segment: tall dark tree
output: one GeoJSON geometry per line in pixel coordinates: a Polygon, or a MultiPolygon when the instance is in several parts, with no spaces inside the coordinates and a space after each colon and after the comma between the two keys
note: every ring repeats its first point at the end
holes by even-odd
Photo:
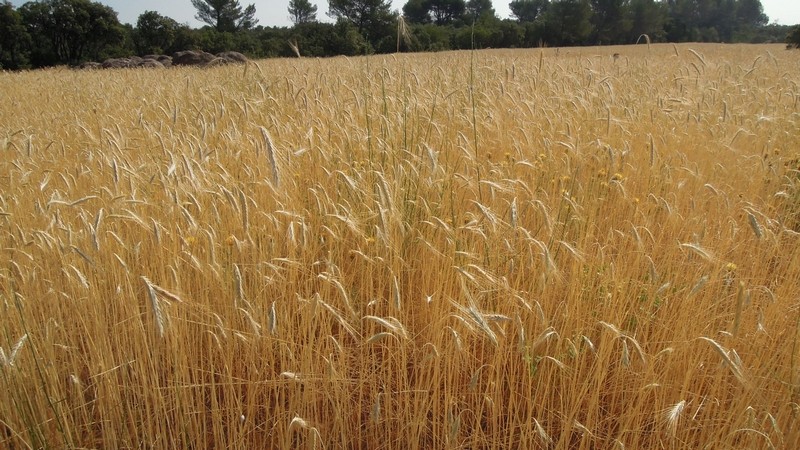
{"type": "Polygon", "coordinates": [[[668,19],[665,25],[668,40],[677,42],[684,41],[721,41],[725,42],[742,41],[748,41],[754,38],[757,34],[768,22],[768,18],[763,12],[763,7],[760,0],[667,0],[666,6],[668,13],[668,19]]]}
{"type": "Polygon", "coordinates": [[[592,11],[588,0],[553,0],[548,8],[544,18],[545,26],[545,40],[552,45],[579,45],[587,43],[593,28],[591,22],[592,11]]]}
{"type": "Polygon", "coordinates": [[[411,23],[423,24],[431,22],[430,11],[430,0],[408,0],[402,9],[405,19],[411,23]]]}
{"type": "Polygon", "coordinates": [[[394,15],[391,11],[391,0],[329,0],[329,10],[328,15],[339,20],[344,20],[353,24],[358,31],[366,40],[374,45],[382,38],[390,35],[394,29],[394,15]]]}
{"type": "Polygon", "coordinates": [[[792,28],[787,35],[785,41],[787,45],[787,48],[791,49],[792,48],[796,49],[800,49],[800,24],[792,28]]]}
{"type": "Polygon", "coordinates": [[[652,41],[661,41],[664,37],[664,29],[667,17],[667,11],[664,3],[654,0],[631,0],[629,7],[630,26],[628,42],[635,42],[642,34],[646,34],[652,41]]]}
{"type": "Polygon", "coordinates": [[[549,3],[549,0],[512,0],[509,4],[512,16],[522,23],[527,22],[533,22],[544,13],[549,3]]]}
{"type": "Polygon", "coordinates": [[[175,49],[172,48],[178,35],[181,25],[171,18],[161,15],[154,11],[146,11],[138,17],[137,23],[133,35],[134,44],[139,55],[168,53],[175,49]]]}
{"type": "Polygon", "coordinates": [[[736,18],[739,25],[746,27],[760,27],[768,24],[769,19],[763,10],[763,6],[760,0],[738,0],[736,6],[736,18]]]}
{"type": "Polygon", "coordinates": [[[463,16],[466,10],[466,5],[465,0],[428,0],[429,9],[434,21],[437,25],[449,25],[463,16]]]}
{"type": "Polygon", "coordinates": [[[22,21],[22,16],[8,1],[0,3],[0,68],[9,69],[19,69],[27,63],[27,56],[24,47],[29,46],[30,38],[22,21]]]}
{"type": "Polygon", "coordinates": [[[487,16],[495,17],[495,11],[492,4],[492,0],[469,0],[466,4],[467,13],[469,20],[477,20],[482,17],[487,16]]]}
{"type": "Polygon", "coordinates": [[[241,30],[248,30],[254,27],[258,21],[255,17],[256,10],[254,5],[252,4],[243,9],[238,0],[191,0],[192,4],[197,10],[196,19],[213,27],[220,32],[233,32],[241,30]]]}
{"type": "Polygon", "coordinates": [[[701,35],[704,41],[719,42],[732,42],[737,27],[736,16],[736,0],[702,0],[703,9],[701,11],[701,35]]]}
{"type": "Polygon", "coordinates": [[[290,15],[290,18],[295,25],[313,22],[317,21],[316,15],[318,8],[316,5],[312,5],[309,0],[290,0],[289,2],[288,11],[290,15]]]}
{"type": "Polygon", "coordinates": [[[673,42],[682,42],[694,40],[699,40],[699,15],[697,2],[694,0],[667,0],[668,16],[668,20],[665,26],[668,41],[673,42]]]}
{"type": "Polygon", "coordinates": [[[18,9],[32,39],[32,59],[36,58],[36,65],[65,64],[75,64],[87,58],[98,60],[103,58],[106,50],[120,44],[124,38],[124,31],[118,20],[116,12],[108,6],[88,0],[46,0],[37,2],[27,2],[18,9]]]}
{"type": "Polygon", "coordinates": [[[631,27],[629,13],[628,15],[629,0],[590,0],[593,13],[592,18],[592,22],[594,30],[593,35],[593,43],[606,44],[622,42],[627,35],[631,27]]]}

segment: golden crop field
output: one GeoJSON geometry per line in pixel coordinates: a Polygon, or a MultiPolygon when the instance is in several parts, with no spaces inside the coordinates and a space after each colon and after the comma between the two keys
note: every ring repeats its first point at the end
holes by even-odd
{"type": "Polygon", "coordinates": [[[269,60],[209,69],[79,71],[60,69],[0,75],[0,448],[59,448],[579,449],[796,448],[800,438],[800,54],[777,45],[669,45],[562,49],[506,50],[350,58],[269,60]]]}

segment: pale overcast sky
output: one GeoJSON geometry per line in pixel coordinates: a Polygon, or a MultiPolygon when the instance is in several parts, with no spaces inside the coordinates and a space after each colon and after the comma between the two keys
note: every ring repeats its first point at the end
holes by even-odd
{"type": "MultiPolygon", "coordinates": [[[[139,15],[146,10],[153,10],[170,17],[181,23],[187,23],[194,28],[202,25],[194,19],[195,11],[190,0],[98,0],[102,3],[110,6],[119,13],[120,22],[135,24],[139,15]]],[[[242,5],[255,4],[260,25],[269,26],[291,26],[287,11],[289,0],[239,0],[242,5]]],[[[769,16],[770,21],[785,25],[800,24],[800,0],[761,0],[765,13],[769,16]]],[[[492,0],[496,11],[501,18],[509,18],[508,0],[492,0]]],[[[318,6],[318,19],[328,21],[327,12],[328,0],[309,0],[318,6]]],[[[400,10],[407,0],[392,0],[394,10],[400,10]]],[[[12,0],[11,3],[17,6],[23,4],[26,0],[12,0]]]]}

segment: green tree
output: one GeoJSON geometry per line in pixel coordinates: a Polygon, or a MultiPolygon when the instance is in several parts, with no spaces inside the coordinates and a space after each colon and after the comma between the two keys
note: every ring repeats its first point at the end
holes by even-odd
{"type": "Polygon", "coordinates": [[[707,37],[705,40],[712,42],[732,42],[737,29],[736,12],[737,6],[736,4],[737,0],[704,0],[704,3],[711,3],[705,7],[709,12],[701,17],[701,29],[707,37]],[[716,33],[716,39],[713,38],[716,33]]]}
{"type": "Polygon", "coordinates": [[[413,32],[415,39],[418,44],[421,51],[443,51],[452,49],[453,36],[455,28],[451,27],[428,24],[413,27],[413,32]]]}
{"type": "Polygon", "coordinates": [[[318,8],[316,5],[312,5],[309,0],[290,0],[289,3],[288,10],[292,22],[296,25],[313,22],[317,21],[316,15],[318,8]]]}
{"type": "Polygon", "coordinates": [[[469,0],[466,4],[466,9],[467,15],[470,21],[476,21],[483,17],[496,17],[494,8],[491,0],[469,0]]]}
{"type": "Polygon", "coordinates": [[[698,5],[695,0],[667,0],[668,16],[668,20],[665,27],[667,40],[671,42],[682,42],[694,40],[699,40],[699,16],[698,5]]]}
{"type": "Polygon", "coordinates": [[[119,22],[115,11],[107,6],[87,0],[46,0],[35,2],[27,2],[18,9],[32,41],[31,58],[35,65],[76,64],[88,58],[99,60],[107,56],[109,49],[116,48],[124,41],[125,35],[123,27],[119,22]]]}
{"type": "Polygon", "coordinates": [[[785,41],[787,44],[787,48],[793,48],[797,49],[800,48],[800,25],[793,27],[787,35],[785,41]]]}
{"type": "Polygon", "coordinates": [[[509,4],[512,16],[517,19],[520,23],[529,22],[533,22],[544,13],[549,3],[549,0],[512,0],[509,4]]]}
{"type": "Polygon", "coordinates": [[[23,23],[21,14],[8,2],[0,3],[0,68],[9,69],[18,69],[24,67],[27,63],[28,56],[25,49],[30,46],[30,38],[23,23]]]}
{"type": "Polygon", "coordinates": [[[430,0],[408,0],[402,9],[404,16],[409,23],[423,24],[431,22],[430,11],[430,0]]]}
{"type": "Polygon", "coordinates": [[[51,28],[53,27],[51,13],[51,8],[48,4],[38,1],[34,2],[32,1],[24,4],[18,8],[18,12],[21,16],[22,22],[29,36],[29,44],[28,51],[30,63],[34,67],[40,67],[54,65],[62,63],[57,55],[54,47],[51,28]]]}
{"type": "Polygon", "coordinates": [[[524,34],[525,30],[521,25],[511,19],[501,20],[498,27],[499,34],[498,32],[496,36],[497,39],[494,45],[500,48],[518,48],[524,46],[524,34]]]}
{"type": "Polygon", "coordinates": [[[283,56],[288,56],[293,52],[285,42],[290,41],[296,43],[302,56],[315,56],[319,57],[341,55],[352,56],[363,54],[367,45],[362,35],[358,32],[353,24],[343,19],[334,24],[329,23],[313,22],[302,24],[295,27],[289,32],[289,36],[280,40],[280,52],[289,51],[287,55],[279,54],[283,56]]]}
{"type": "Polygon", "coordinates": [[[199,47],[203,50],[214,54],[226,51],[239,51],[239,49],[236,45],[235,36],[242,33],[236,33],[228,31],[217,31],[215,28],[205,27],[204,28],[196,31],[198,43],[199,47]]]}
{"type": "Polygon", "coordinates": [[[198,30],[195,30],[184,24],[180,24],[176,30],[175,37],[171,47],[164,49],[165,53],[171,54],[177,51],[190,50],[198,48],[198,30]]]}
{"type": "Polygon", "coordinates": [[[555,0],[550,3],[544,18],[545,27],[543,39],[552,45],[579,45],[587,43],[593,29],[591,22],[592,11],[588,0],[555,0]]]}
{"type": "Polygon", "coordinates": [[[135,47],[138,54],[158,54],[170,52],[172,51],[181,26],[174,20],[168,17],[161,15],[154,11],[146,11],[138,17],[133,37],[135,47]]]}
{"type": "Polygon", "coordinates": [[[331,44],[336,38],[334,24],[316,22],[300,23],[294,27],[289,41],[297,45],[298,50],[302,56],[320,57],[331,56],[335,54],[331,44]]]}
{"type": "Polygon", "coordinates": [[[790,32],[790,30],[794,27],[786,25],[780,25],[776,23],[770,23],[755,30],[749,38],[749,43],[774,43],[785,42],[786,37],[790,32]]]}
{"type": "Polygon", "coordinates": [[[434,23],[438,25],[447,25],[451,24],[463,16],[466,11],[466,5],[465,0],[428,0],[429,8],[431,14],[433,18],[434,23]]]}
{"type": "Polygon", "coordinates": [[[740,30],[750,30],[762,27],[768,24],[769,19],[763,10],[763,6],[759,0],[738,0],[736,4],[736,22],[740,30]]]}
{"type": "Polygon", "coordinates": [[[593,37],[594,43],[606,44],[617,43],[621,43],[627,35],[631,27],[630,18],[628,14],[629,0],[591,0],[592,12],[592,22],[594,30],[593,37]]]}
{"type": "Polygon", "coordinates": [[[630,26],[628,42],[635,42],[642,34],[646,34],[652,41],[660,41],[664,39],[664,29],[667,18],[667,11],[663,3],[652,0],[631,0],[629,7],[630,26]]]}
{"type": "Polygon", "coordinates": [[[726,42],[741,41],[750,41],[756,38],[760,31],[768,23],[768,17],[764,14],[762,5],[760,0],[668,0],[666,4],[668,13],[668,18],[665,27],[668,40],[677,42],[684,41],[722,41],[726,42]]]}
{"type": "Polygon", "coordinates": [[[394,30],[394,15],[391,11],[391,0],[329,0],[329,10],[328,15],[339,20],[343,20],[352,24],[363,37],[374,46],[382,38],[392,34],[394,30]]]}
{"type": "Polygon", "coordinates": [[[521,46],[526,47],[539,47],[544,45],[547,39],[546,30],[546,24],[544,20],[546,16],[546,12],[541,15],[539,19],[534,22],[525,22],[521,23],[524,30],[524,37],[521,46]]]}
{"type": "Polygon", "coordinates": [[[256,10],[253,4],[249,5],[243,10],[238,0],[191,0],[192,4],[197,10],[196,19],[213,27],[219,32],[232,32],[251,29],[256,25],[258,21],[255,17],[256,10]]]}

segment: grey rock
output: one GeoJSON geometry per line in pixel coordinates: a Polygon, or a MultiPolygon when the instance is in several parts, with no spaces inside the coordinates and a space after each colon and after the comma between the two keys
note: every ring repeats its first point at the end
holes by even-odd
{"type": "Polygon", "coordinates": [[[160,62],[156,60],[150,59],[144,59],[144,60],[137,64],[136,67],[151,68],[164,68],[165,66],[160,62]]]}
{"type": "Polygon", "coordinates": [[[248,58],[241,53],[232,51],[225,52],[217,53],[217,57],[226,59],[230,61],[230,62],[243,64],[248,62],[248,58]]]}
{"type": "Polygon", "coordinates": [[[135,67],[135,63],[129,58],[109,58],[102,63],[102,68],[107,69],[111,69],[128,68],[135,67]]]}
{"type": "Polygon", "coordinates": [[[172,59],[172,65],[200,66],[205,65],[216,58],[213,54],[201,51],[184,51],[173,54],[172,59]]]}

